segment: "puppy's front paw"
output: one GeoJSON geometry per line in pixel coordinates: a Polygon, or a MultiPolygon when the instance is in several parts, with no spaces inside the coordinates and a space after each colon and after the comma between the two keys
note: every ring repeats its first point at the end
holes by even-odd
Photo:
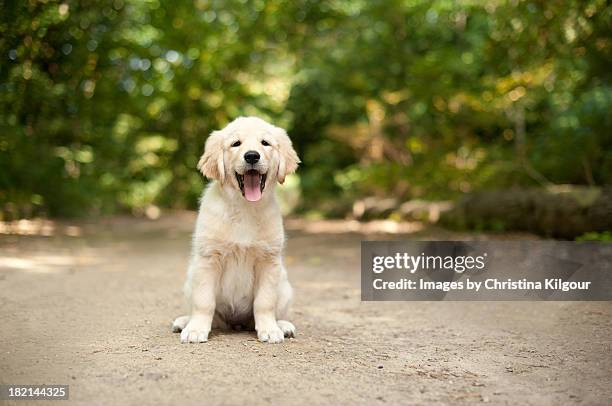
{"type": "Polygon", "coordinates": [[[196,318],[192,318],[189,322],[184,328],[181,332],[181,343],[200,343],[208,341],[208,336],[210,332],[210,324],[202,321],[196,318]]]}
{"type": "Polygon", "coordinates": [[[267,342],[272,344],[279,343],[283,342],[284,338],[284,334],[282,330],[275,323],[269,327],[263,328],[257,330],[258,339],[262,342],[267,342]]]}

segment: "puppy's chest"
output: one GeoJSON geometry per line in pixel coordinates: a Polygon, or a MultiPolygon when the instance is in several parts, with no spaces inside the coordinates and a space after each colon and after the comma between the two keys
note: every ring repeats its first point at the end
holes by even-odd
{"type": "Polygon", "coordinates": [[[283,238],[282,220],[273,216],[269,216],[264,212],[250,211],[248,212],[234,212],[227,216],[221,226],[222,230],[221,233],[227,240],[240,246],[258,246],[264,244],[273,244],[276,240],[283,238]]]}
{"type": "Polygon", "coordinates": [[[251,312],[254,298],[254,261],[248,256],[236,256],[225,259],[217,296],[217,309],[228,319],[234,318],[251,312]]]}
{"type": "Polygon", "coordinates": [[[227,227],[224,237],[229,243],[244,247],[245,246],[251,246],[255,245],[259,241],[261,241],[260,233],[258,229],[251,227],[245,227],[244,224],[236,224],[231,227],[227,227]]]}

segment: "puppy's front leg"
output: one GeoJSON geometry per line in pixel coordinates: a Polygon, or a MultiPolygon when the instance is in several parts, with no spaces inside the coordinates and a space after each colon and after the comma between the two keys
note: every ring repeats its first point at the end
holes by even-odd
{"type": "Polygon", "coordinates": [[[198,257],[193,260],[191,274],[192,291],[191,294],[191,313],[190,320],[181,333],[181,343],[197,343],[206,342],[211,329],[216,303],[216,290],[219,282],[220,272],[217,268],[214,260],[208,258],[198,257]]]}
{"type": "Polygon", "coordinates": [[[279,327],[276,321],[276,310],[278,291],[278,284],[280,279],[281,265],[273,261],[266,261],[256,265],[255,270],[255,285],[254,312],[255,326],[259,340],[263,342],[274,343],[278,343],[283,342],[284,338],[283,332],[279,327]]]}

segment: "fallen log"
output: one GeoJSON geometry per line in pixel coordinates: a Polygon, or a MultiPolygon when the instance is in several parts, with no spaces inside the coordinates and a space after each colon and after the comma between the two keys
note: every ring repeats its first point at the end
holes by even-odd
{"type": "Polygon", "coordinates": [[[572,239],[587,232],[600,232],[612,230],[612,187],[600,188],[562,185],[549,188],[517,189],[484,191],[467,194],[458,201],[451,210],[441,214],[440,224],[452,228],[503,231],[527,231],[548,237],[572,239]]]}

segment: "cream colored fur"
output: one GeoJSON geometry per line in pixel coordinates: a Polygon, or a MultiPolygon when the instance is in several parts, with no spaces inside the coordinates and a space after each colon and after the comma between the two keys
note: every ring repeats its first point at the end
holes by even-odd
{"type": "Polygon", "coordinates": [[[193,239],[192,252],[185,285],[185,292],[190,308],[190,314],[176,319],[173,325],[174,332],[181,331],[181,343],[207,342],[211,328],[255,328],[259,340],[263,342],[278,343],[295,334],[295,327],[287,319],[292,292],[282,260],[282,252],[285,240],[281,214],[274,192],[276,182],[283,183],[286,176],[296,170],[299,160],[285,131],[256,117],[242,117],[235,120],[222,130],[213,132],[206,141],[205,150],[197,166],[207,178],[214,180],[203,193],[193,239]],[[267,179],[261,200],[255,202],[247,201],[242,195],[235,173],[243,173],[247,165],[244,157],[245,151],[257,151],[261,157],[255,168],[261,173],[266,173],[267,179]],[[271,145],[261,145],[264,140],[271,145]],[[239,140],[241,146],[233,146],[239,140]]]}

